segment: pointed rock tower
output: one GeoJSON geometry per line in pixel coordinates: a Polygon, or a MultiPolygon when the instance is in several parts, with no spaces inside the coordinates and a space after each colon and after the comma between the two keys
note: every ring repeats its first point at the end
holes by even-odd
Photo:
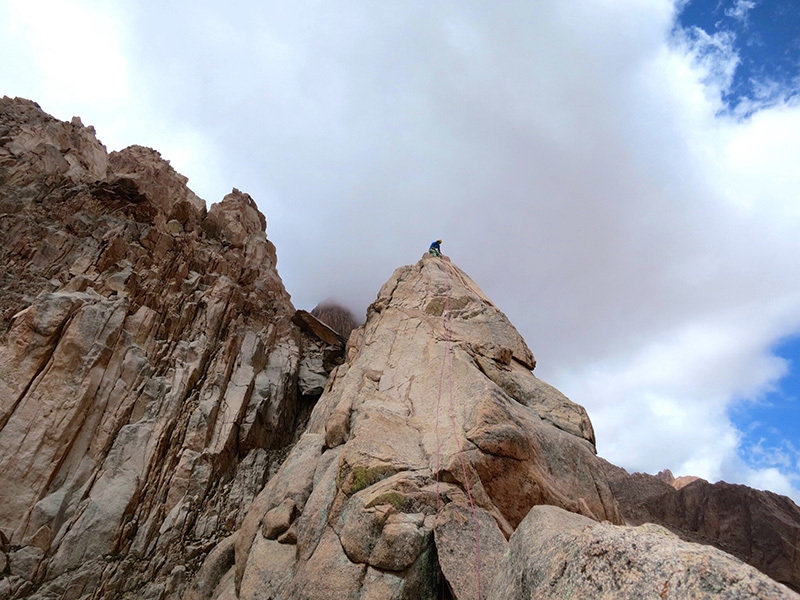
{"type": "MultiPolygon", "coordinates": [[[[222,585],[235,586],[241,598],[436,598],[440,587],[446,584],[455,598],[476,598],[481,587],[493,575],[511,533],[534,505],[549,504],[601,521],[622,522],[595,450],[593,431],[585,410],[533,375],[535,359],[519,333],[467,275],[447,259],[425,255],[417,264],[397,269],[368,310],[367,322],[350,336],[346,363],[336,369],[312,414],[308,428],[279,471],[258,496],[227,551],[227,560],[235,558],[234,577],[223,580],[222,585]]],[[[195,580],[195,591],[210,587],[202,576],[195,580]]],[[[203,571],[220,573],[225,569],[207,562],[203,571]]],[[[226,554],[220,551],[215,559],[223,564],[226,554]]]]}

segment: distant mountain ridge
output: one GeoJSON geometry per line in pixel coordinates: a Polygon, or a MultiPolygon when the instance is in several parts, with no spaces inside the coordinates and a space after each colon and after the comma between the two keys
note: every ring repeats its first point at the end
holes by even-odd
{"type": "Polygon", "coordinates": [[[713,484],[696,477],[674,478],[670,471],[663,471],[655,476],[639,473],[629,474],[622,469],[606,463],[606,470],[611,488],[626,521],[631,524],[656,523],[665,526],[685,540],[713,545],[735,556],[795,590],[800,592],[800,556],[796,550],[800,545],[800,509],[790,498],[766,491],[755,490],[746,486],[719,482],[713,484]]]}
{"type": "MultiPolygon", "coordinates": [[[[450,258],[427,256],[392,273],[358,328],[340,310],[296,311],[279,277],[265,219],[249,195],[236,190],[208,209],[157,151],[139,146],[108,154],[89,126],[55,119],[30,100],[0,99],[0,507],[0,599],[370,599],[562,597],[566,589],[618,598],[691,598],[713,587],[715,598],[796,598],[800,596],[722,551],[685,541],[645,520],[660,522],[680,534],[724,547],[729,539],[676,522],[698,481],[679,491],[656,477],[642,489],[626,487],[631,476],[596,456],[594,431],[586,410],[534,375],[535,356],[509,320],[450,258]]],[[[742,537],[758,549],[762,533],[796,544],[799,518],[783,498],[780,510],[742,537]]],[[[792,587],[799,582],[797,563],[751,555],[746,559],[792,587]]],[[[719,510],[704,515],[722,531],[741,523],[719,510]]],[[[750,493],[750,506],[771,510],[765,497],[750,493]]],[[[695,514],[702,514],[703,499],[694,501],[695,514]]]]}
{"type": "Polygon", "coordinates": [[[358,322],[350,310],[332,300],[321,302],[310,311],[314,316],[337,332],[346,340],[352,331],[358,326],[358,322]]]}

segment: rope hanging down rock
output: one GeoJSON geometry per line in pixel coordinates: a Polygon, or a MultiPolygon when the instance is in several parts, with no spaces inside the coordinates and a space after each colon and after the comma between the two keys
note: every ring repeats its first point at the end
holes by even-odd
{"type": "Polygon", "coordinates": [[[435,430],[436,442],[436,481],[437,515],[441,507],[441,499],[439,493],[440,454],[439,417],[445,378],[447,374],[447,390],[449,414],[453,437],[456,441],[458,446],[458,453],[464,484],[472,515],[475,541],[475,563],[477,600],[482,600],[481,577],[481,558],[478,519],[467,472],[462,443],[458,441],[459,439],[455,417],[455,405],[453,396],[452,349],[452,330],[450,326],[450,309],[451,279],[450,266],[442,260],[442,265],[447,276],[446,282],[445,305],[443,314],[445,335],[445,346],[440,375],[439,393],[437,397],[435,430]]]}

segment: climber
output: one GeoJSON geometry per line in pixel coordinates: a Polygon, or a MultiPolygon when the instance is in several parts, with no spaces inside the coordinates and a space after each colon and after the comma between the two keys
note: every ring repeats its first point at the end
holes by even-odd
{"type": "Polygon", "coordinates": [[[429,249],[429,254],[437,257],[441,257],[441,252],[440,245],[443,241],[440,239],[431,243],[429,249]]]}

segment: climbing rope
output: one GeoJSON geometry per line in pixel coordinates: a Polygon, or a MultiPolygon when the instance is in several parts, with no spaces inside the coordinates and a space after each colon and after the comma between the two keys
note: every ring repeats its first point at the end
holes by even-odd
{"type": "Polygon", "coordinates": [[[465,488],[472,515],[475,539],[475,551],[477,600],[482,600],[481,577],[481,557],[479,531],[476,508],[471,491],[462,445],[459,441],[455,416],[455,404],[453,396],[453,384],[452,361],[453,350],[452,345],[452,330],[450,326],[450,302],[451,284],[450,267],[442,261],[447,277],[444,312],[445,347],[440,376],[439,394],[437,399],[435,428],[436,442],[436,481],[437,515],[440,509],[441,501],[439,493],[440,452],[439,420],[441,401],[446,372],[448,377],[447,393],[448,397],[449,413],[453,437],[458,446],[458,454],[465,488]]]}

